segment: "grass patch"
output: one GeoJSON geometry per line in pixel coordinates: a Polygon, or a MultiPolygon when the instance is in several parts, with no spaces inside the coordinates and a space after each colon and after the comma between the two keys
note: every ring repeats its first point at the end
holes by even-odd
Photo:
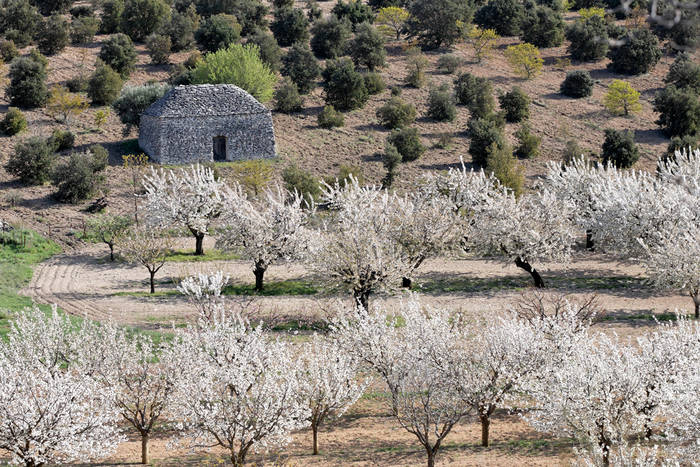
{"type": "MultiPolygon", "coordinates": [[[[636,320],[657,321],[661,322],[676,321],[679,316],[674,313],[663,313],[659,314],[647,313],[641,313],[643,314],[623,315],[607,315],[600,319],[603,321],[636,320]]],[[[680,315],[680,317],[692,318],[692,315],[680,315]]]]}
{"type": "Polygon", "coordinates": [[[270,296],[293,295],[312,295],[318,292],[317,288],[312,284],[308,282],[295,280],[288,280],[286,281],[273,281],[265,283],[264,288],[261,292],[256,292],[254,284],[232,284],[227,286],[222,290],[222,294],[227,295],[251,295],[270,296]]]}
{"type": "Polygon", "coordinates": [[[274,325],[271,329],[272,331],[281,332],[303,332],[326,331],[328,330],[328,323],[321,321],[307,321],[291,320],[274,325]]]}
{"type": "Polygon", "coordinates": [[[209,261],[232,260],[241,259],[240,255],[232,252],[225,252],[218,250],[206,250],[204,255],[195,255],[193,250],[174,250],[164,259],[168,262],[205,262],[209,261]]]}

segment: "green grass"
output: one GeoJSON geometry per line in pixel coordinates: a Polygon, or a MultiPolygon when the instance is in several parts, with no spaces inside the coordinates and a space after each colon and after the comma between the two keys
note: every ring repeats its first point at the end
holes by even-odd
{"type": "Polygon", "coordinates": [[[290,280],[284,281],[271,281],[265,283],[263,291],[257,293],[253,284],[232,284],[227,286],[223,289],[222,294],[227,295],[251,295],[270,296],[293,295],[312,295],[318,292],[317,288],[312,284],[306,281],[290,280]]]}
{"type": "Polygon", "coordinates": [[[222,260],[233,260],[240,259],[240,255],[232,252],[225,252],[218,250],[205,250],[204,255],[195,255],[193,250],[174,250],[166,257],[166,261],[171,262],[202,262],[222,260]]]}
{"type": "MultiPolygon", "coordinates": [[[[674,313],[670,313],[665,313],[658,314],[648,313],[644,313],[629,315],[608,315],[602,318],[603,321],[634,320],[658,321],[660,322],[673,321],[677,321],[677,315],[674,313]]],[[[692,315],[688,314],[684,316],[687,318],[692,318],[692,315]]]]}

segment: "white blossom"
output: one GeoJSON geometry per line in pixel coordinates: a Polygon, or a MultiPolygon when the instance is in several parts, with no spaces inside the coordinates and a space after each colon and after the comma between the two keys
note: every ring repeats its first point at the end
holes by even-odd
{"type": "Polygon", "coordinates": [[[210,320],[215,315],[222,305],[221,295],[222,291],[229,281],[229,276],[220,271],[209,274],[200,273],[195,276],[189,276],[182,280],[177,288],[179,292],[186,296],[198,311],[200,318],[210,320]]]}

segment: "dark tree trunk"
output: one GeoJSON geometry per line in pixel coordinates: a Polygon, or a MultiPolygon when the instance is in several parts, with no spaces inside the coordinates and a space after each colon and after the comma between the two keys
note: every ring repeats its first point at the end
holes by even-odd
{"type": "Polygon", "coordinates": [[[692,293],[690,294],[692,299],[693,299],[694,305],[694,313],[695,319],[700,319],[700,292],[696,293],[692,293]]]}
{"type": "Polygon", "coordinates": [[[586,231],[586,245],[585,247],[587,250],[594,251],[595,247],[593,237],[593,231],[589,229],[589,230],[586,231]]]}
{"type": "Polygon", "coordinates": [[[490,416],[487,414],[480,414],[479,416],[481,424],[482,433],[481,434],[481,445],[484,447],[488,447],[489,445],[490,416]]]}
{"type": "Polygon", "coordinates": [[[361,306],[366,310],[368,309],[368,305],[369,293],[370,292],[354,290],[353,297],[355,301],[355,303],[360,305],[361,306]]]}
{"type": "Polygon", "coordinates": [[[155,284],[154,279],[155,275],[155,271],[149,271],[150,273],[150,293],[155,293],[155,284]]]}
{"type": "Polygon", "coordinates": [[[528,272],[532,277],[534,284],[536,288],[546,288],[545,284],[542,278],[535,268],[532,267],[527,261],[523,261],[519,256],[515,260],[515,264],[519,267],[528,272]]]}
{"type": "Polygon", "coordinates": [[[114,246],[113,242],[109,242],[107,243],[110,249],[110,261],[114,262],[114,246]]]}
{"type": "Polygon", "coordinates": [[[200,256],[204,255],[203,242],[205,234],[203,233],[196,233],[195,236],[196,242],[195,255],[200,256]]]}
{"type": "Polygon", "coordinates": [[[266,269],[262,266],[260,264],[256,264],[254,269],[255,281],[255,292],[259,292],[263,291],[264,285],[264,276],[266,269]]]}
{"type": "Polygon", "coordinates": [[[412,286],[412,279],[407,277],[403,277],[402,280],[402,287],[405,288],[410,289],[412,286]]]}
{"type": "Polygon", "coordinates": [[[313,445],[313,455],[318,455],[318,427],[316,424],[312,424],[313,445]]]}
{"type": "Polygon", "coordinates": [[[428,450],[428,454],[427,467],[434,467],[435,465],[435,454],[431,451],[433,450],[428,450]]]}
{"type": "Polygon", "coordinates": [[[144,433],[142,434],[141,445],[141,463],[144,464],[148,464],[149,460],[149,448],[148,450],[149,435],[148,433],[144,433]]]}

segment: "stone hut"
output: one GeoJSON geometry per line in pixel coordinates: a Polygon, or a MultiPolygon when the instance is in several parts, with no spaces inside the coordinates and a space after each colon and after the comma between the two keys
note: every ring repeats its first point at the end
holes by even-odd
{"type": "Polygon", "coordinates": [[[270,111],[247,92],[237,86],[228,84],[208,85],[176,86],[145,110],[141,116],[139,128],[139,146],[153,161],[163,164],[183,164],[204,161],[232,161],[276,157],[273,125],[270,111]]]}

